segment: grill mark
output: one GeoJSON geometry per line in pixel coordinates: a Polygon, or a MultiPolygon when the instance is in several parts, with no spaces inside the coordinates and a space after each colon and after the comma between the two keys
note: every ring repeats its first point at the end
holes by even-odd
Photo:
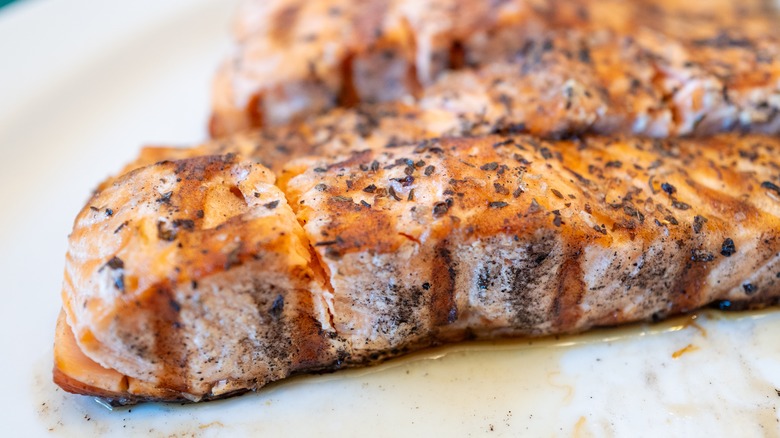
{"type": "Polygon", "coordinates": [[[182,333],[183,329],[179,314],[180,306],[174,299],[172,291],[168,285],[161,285],[152,291],[144,304],[152,318],[151,323],[154,336],[154,344],[152,348],[152,356],[159,360],[162,371],[158,373],[159,381],[159,386],[180,392],[188,392],[189,387],[184,376],[189,376],[188,356],[182,333]]]}
{"type": "Polygon", "coordinates": [[[458,316],[458,311],[457,304],[455,300],[455,283],[457,275],[457,270],[452,258],[449,241],[445,240],[436,245],[435,250],[435,257],[432,264],[431,281],[432,288],[429,303],[432,323],[433,327],[451,324],[457,320],[458,316]]]}
{"type": "Polygon", "coordinates": [[[352,54],[346,56],[340,67],[341,79],[341,87],[338,93],[338,105],[349,108],[357,105],[360,101],[360,97],[356,88],[354,76],[354,55],[352,54]]]}
{"type": "Polygon", "coordinates": [[[407,67],[406,78],[407,86],[410,94],[416,98],[420,98],[423,94],[423,85],[420,79],[415,60],[414,55],[417,51],[417,45],[416,34],[413,29],[407,18],[403,17],[400,24],[408,41],[409,49],[409,53],[408,57],[412,60],[407,67]]]}
{"type": "MultiPolygon", "coordinates": [[[[669,301],[669,312],[664,315],[688,312],[703,305],[701,297],[706,293],[707,287],[706,279],[713,267],[717,265],[717,259],[709,262],[699,261],[694,261],[689,259],[679,273],[670,290],[669,301]]],[[[685,248],[685,254],[690,253],[690,248],[685,248]]]]}
{"type": "Polygon", "coordinates": [[[580,304],[586,292],[586,288],[581,260],[585,252],[578,246],[569,250],[564,256],[563,263],[559,269],[556,281],[557,285],[556,294],[552,306],[552,324],[553,330],[565,332],[575,329],[582,316],[582,311],[580,304]]]}
{"type": "Polygon", "coordinates": [[[545,322],[546,317],[544,314],[545,310],[539,297],[533,294],[543,286],[539,279],[541,277],[540,273],[547,269],[551,269],[556,262],[554,259],[550,259],[554,249],[554,245],[547,236],[543,236],[537,241],[527,246],[528,259],[520,268],[512,268],[512,283],[509,292],[508,300],[512,310],[512,325],[522,333],[532,334],[537,326],[545,322]]]}
{"type": "MultiPolygon", "coordinates": [[[[262,345],[261,354],[268,367],[268,371],[265,375],[253,376],[255,380],[252,385],[259,387],[270,381],[283,377],[289,374],[291,367],[291,357],[295,350],[291,333],[296,328],[291,326],[290,309],[294,304],[290,302],[294,291],[280,290],[272,284],[265,284],[255,279],[248,289],[244,291],[254,303],[254,310],[261,324],[256,336],[260,339],[262,345]]],[[[246,354],[251,355],[256,348],[253,341],[244,336],[233,348],[244,350],[246,354]]]]}
{"type": "Polygon", "coordinates": [[[263,108],[263,93],[256,93],[251,96],[246,105],[245,112],[248,116],[249,120],[249,125],[256,127],[262,127],[264,124],[264,120],[265,118],[263,108]]]}
{"type": "Polygon", "coordinates": [[[452,70],[461,69],[466,66],[466,56],[465,49],[461,41],[454,41],[450,46],[449,55],[448,68],[452,70]]]}
{"type": "Polygon", "coordinates": [[[287,306],[294,306],[291,317],[286,325],[287,333],[296,333],[292,338],[293,346],[290,359],[290,373],[308,370],[320,366],[324,363],[329,363],[335,359],[336,353],[328,344],[321,326],[314,315],[314,309],[312,295],[308,290],[294,290],[287,294],[287,306]]]}

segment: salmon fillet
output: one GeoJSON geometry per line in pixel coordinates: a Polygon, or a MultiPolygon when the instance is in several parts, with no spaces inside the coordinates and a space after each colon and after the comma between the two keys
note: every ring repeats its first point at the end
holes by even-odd
{"type": "Polygon", "coordinates": [[[211,132],[216,137],[262,125],[279,124],[337,106],[352,106],[359,102],[418,101],[426,108],[455,108],[473,120],[483,116],[537,135],[555,137],[568,132],[631,133],[653,136],[704,134],[737,129],[768,133],[780,133],[780,65],[777,15],[763,2],[686,2],[684,6],[668,1],[546,1],[517,0],[486,2],[458,0],[400,1],[333,0],[322,2],[248,1],[238,16],[236,54],[223,65],[214,81],[211,132]],[[485,100],[497,102],[495,94],[501,97],[500,103],[486,108],[485,100]]]}
{"type": "Polygon", "coordinates": [[[466,339],[574,333],[594,327],[661,318],[714,303],[728,309],[776,303],[780,294],[780,140],[771,137],[723,135],[709,139],[655,140],[616,137],[545,141],[526,135],[502,134],[459,138],[433,138],[328,157],[307,157],[287,164],[278,182],[267,168],[236,155],[205,156],[157,163],[131,171],[97,193],[80,213],[69,240],[63,295],[65,322],[58,324],[54,380],[67,390],[127,403],[143,400],[204,400],[255,389],[289,375],[358,366],[432,345],[466,339]]]}

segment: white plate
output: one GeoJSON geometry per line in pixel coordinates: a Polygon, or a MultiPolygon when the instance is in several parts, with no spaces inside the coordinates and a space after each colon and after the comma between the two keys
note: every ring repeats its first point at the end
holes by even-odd
{"type": "Polygon", "coordinates": [[[205,137],[210,77],[220,57],[229,49],[227,23],[235,3],[215,0],[73,1],[37,0],[14,5],[0,12],[0,257],[0,278],[4,294],[0,307],[2,395],[0,414],[3,436],[34,436],[121,433],[136,435],[271,435],[344,433],[348,436],[429,435],[641,435],[733,436],[780,435],[780,340],[780,313],[775,311],[726,317],[706,312],[692,324],[684,319],[654,327],[638,326],[555,340],[466,345],[436,350],[378,367],[296,379],[273,385],[261,392],[225,401],[186,406],[152,404],[110,412],[88,398],[64,394],[50,382],[52,334],[57,313],[65,244],[72,220],[94,186],[132,157],[146,143],[188,144],[205,137]]]}

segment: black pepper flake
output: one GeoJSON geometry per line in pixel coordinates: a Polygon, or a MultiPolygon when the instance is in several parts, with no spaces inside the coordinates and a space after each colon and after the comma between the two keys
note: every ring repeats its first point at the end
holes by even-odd
{"type": "Polygon", "coordinates": [[[756,160],[759,156],[758,152],[754,151],[751,151],[743,150],[742,149],[738,151],[740,157],[745,158],[751,161],[752,162],[756,160]]]}
{"type": "Polygon", "coordinates": [[[172,310],[177,313],[179,313],[181,309],[181,307],[179,303],[173,299],[169,299],[169,305],[172,310]]]}
{"type": "Polygon", "coordinates": [[[340,202],[352,202],[352,198],[351,197],[341,196],[335,196],[331,198],[333,201],[340,202]]]}
{"type": "Polygon", "coordinates": [[[708,220],[707,218],[702,216],[697,215],[694,217],[693,228],[696,234],[700,233],[704,225],[708,220]]]}
{"type": "Polygon", "coordinates": [[[535,198],[531,201],[528,211],[529,214],[533,214],[538,212],[542,210],[542,209],[541,205],[537,202],[535,198]]]}
{"type": "Polygon", "coordinates": [[[118,233],[121,230],[126,226],[128,225],[129,221],[126,221],[121,224],[114,230],[114,234],[118,233]]]}
{"type": "Polygon", "coordinates": [[[653,170],[659,167],[663,164],[662,160],[659,159],[654,161],[649,165],[647,169],[649,170],[653,170]]]}
{"type": "Polygon", "coordinates": [[[372,184],[370,184],[363,189],[364,192],[370,193],[374,193],[376,190],[376,185],[372,184]]]}
{"type": "Polygon", "coordinates": [[[392,185],[391,185],[389,186],[388,187],[388,193],[391,197],[397,201],[399,201],[403,199],[399,196],[398,195],[392,185]]]}
{"type": "Polygon", "coordinates": [[[718,310],[728,310],[730,309],[732,305],[731,301],[727,300],[723,300],[716,302],[716,306],[718,310]]]}
{"type": "Polygon", "coordinates": [[[99,211],[99,208],[92,206],[88,207],[91,208],[89,209],[96,212],[99,211]]]}
{"type": "Polygon", "coordinates": [[[562,224],[562,219],[559,213],[554,215],[553,223],[556,227],[560,227],[562,224]]]}
{"type": "Polygon", "coordinates": [[[172,223],[175,228],[180,228],[184,229],[188,231],[192,231],[194,228],[194,221],[189,219],[175,219],[172,223]]]}
{"type": "MultiPolygon", "coordinates": [[[[255,198],[259,198],[261,196],[259,192],[254,192],[253,194],[255,198]]],[[[315,187],[316,189],[316,186],[315,187]]]]}
{"type": "Polygon", "coordinates": [[[380,166],[379,162],[375,160],[371,163],[370,168],[370,170],[374,172],[378,171],[380,166]]]}
{"type": "Polygon", "coordinates": [[[677,209],[682,210],[687,210],[691,208],[689,204],[675,200],[672,201],[672,206],[677,209]]]}
{"type": "Polygon", "coordinates": [[[710,262],[714,260],[714,255],[704,250],[696,249],[691,249],[691,260],[697,262],[710,262]]]}
{"type": "Polygon", "coordinates": [[[110,217],[113,216],[114,211],[110,208],[106,208],[105,211],[106,216],[110,217]]]}
{"type": "Polygon", "coordinates": [[[158,203],[165,204],[169,204],[172,194],[172,190],[168,192],[164,193],[161,197],[156,199],[157,204],[158,203]]]}
{"type": "Polygon", "coordinates": [[[176,239],[177,233],[175,228],[168,228],[166,223],[163,221],[158,221],[157,226],[158,238],[165,241],[172,241],[176,239]]]}
{"type": "Polygon", "coordinates": [[[633,207],[629,205],[623,205],[623,210],[624,214],[625,214],[632,217],[638,217],[639,212],[633,207]]]}
{"type": "Polygon", "coordinates": [[[274,317],[278,318],[282,314],[284,306],[284,298],[280,293],[274,300],[271,306],[269,313],[274,317]]]}
{"type": "Polygon", "coordinates": [[[501,201],[492,201],[494,202],[489,202],[488,206],[491,208],[495,208],[498,209],[506,207],[508,204],[508,203],[501,201]]]}
{"type": "Polygon", "coordinates": [[[580,62],[587,64],[591,63],[591,58],[589,49],[586,47],[581,47],[578,52],[578,58],[580,62]]]}
{"type": "Polygon", "coordinates": [[[560,191],[556,189],[551,189],[551,190],[555,196],[561,199],[565,198],[564,197],[560,191]]]}
{"type": "Polygon", "coordinates": [[[617,160],[613,160],[615,161],[610,161],[605,164],[605,167],[608,168],[621,168],[622,166],[622,162],[617,160]]]}
{"type": "Polygon", "coordinates": [[[326,257],[330,259],[337,260],[341,258],[342,256],[341,252],[336,249],[332,247],[327,247],[325,251],[325,257],[326,257]]]}
{"type": "Polygon", "coordinates": [[[673,225],[678,225],[679,223],[676,219],[676,218],[670,215],[666,215],[664,219],[673,225]]]}
{"type": "Polygon", "coordinates": [[[424,171],[424,175],[426,176],[430,176],[435,170],[435,166],[431,165],[429,165],[425,167],[424,171]]]}
{"type": "Polygon", "coordinates": [[[323,173],[327,171],[327,168],[317,167],[313,169],[315,173],[316,172],[319,173],[323,173]]]}
{"type": "Polygon", "coordinates": [[[270,202],[263,205],[268,209],[274,209],[278,206],[279,202],[279,200],[277,200],[270,202]]]}
{"type": "Polygon", "coordinates": [[[407,201],[414,201],[415,198],[414,193],[415,193],[414,189],[411,189],[409,192],[407,199],[407,201]]]}
{"type": "Polygon", "coordinates": [[[439,202],[434,205],[433,210],[433,215],[436,217],[440,217],[444,215],[448,212],[449,208],[449,204],[446,202],[439,202]]]}
{"type": "Polygon", "coordinates": [[[420,168],[424,166],[425,166],[425,161],[421,160],[420,160],[415,163],[415,167],[420,168]]]}
{"type": "Polygon", "coordinates": [[[123,269],[124,267],[124,262],[119,258],[115,256],[114,255],[105,265],[112,269],[123,269]]]}
{"type": "Polygon", "coordinates": [[[202,210],[197,210],[196,213],[196,217],[199,218],[204,218],[204,211],[202,210]]]}
{"type": "Polygon", "coordinates": [[[510,139],[508,139],[492,144],[493,148],[496,148],[512,144],[513,142],[514,144],[514,140],[510,139]]]}
{"type": "Polygon", "coordinates": [[[722,242],[721,255],[722,255],[726,257],[730,257],[732,255],[736,252],[735,244],[733,240],[731,238],[727,238],[722,242]]]}
{"type": "Polygon", "coordinates": [[[513,153],[513,158],[517,161],[526,166],[527,166],[533,163],[531,162],[526,159],[519,154],[515,153],[514,155],[513,153]]]}
{"type": "Polygon", "coordinates": [[[224,270],[228,270],[234,266],[239,265],[241,261],[239,255],[242,245],[240,244],[232,249],[226,256],[226,260],[224,266],[224,270]]]}
{"type": "Polygon", "coordinates": [[[407,187],[410,185],[414,182],[414,177],[410,175],[408,175],[403,178],[391,178],[391,181],[395,181],[400,183],[403,187],[407,187]]]}
{"type": "Polygon", "coordinates": [[[751,283],[747,282],[742,285],[744,290],[747,295],[750,295],[754,293],[758,290],[758,287],[754,285],[751,283]]]}
{"type": "Polygon", "coordinates": [[[677,190],[674,186],[666,182],[665,182],[661,184],[661,189],[669,195],[673,195],[677,190]]]}
{"type": "Polygon", "coordinates": [[[316,189],[316,190],[321,192],[327,190],[328,186],[327,185],[323,183],[316,184],[314,188],[316,189]]]}
{"type": "Polygon", "coordinates": [[[512,194],[514,198],[518,198],[524,191],[521,187],[518,187],[512,194]]]}
{"type": "Polygon", "coordinates": [[[489,162],[491,163],[487,163],[481,166],[480,167],[481,170],[490,171],[496,170],[498,167],[498,163],[496,162],[489,162]]]}
{"type": "Polygon", "coordinates": [[[430,283],[426,282],[427,283],[423,283],[422,288],[425,290],[429,290],[431,286],[430,283]]]}
{"type": "Polygon", "coordinates": [[[114,285],[116,289],[122,292],[126,291],[125,290],[124,277],[123,273],[120,273],[114,277],[114,285]]]}
{"type": "Polygon", "coordinates": [[[118,257],[114,256],[104,265],[111,269],[119,272],[113,273],[113,283],[117,290],[124,292],[125,290],[124,278],[124,274],[122,270],[124,269],[124,262],[118,257]]]}
{"type": "Polygon", "coordinates": [[[364,200],[361,200],[360,202],[364,207],[371,208],[371,204],[370,204],[364,200]]]}
{"type": "Polygon", "coordinates": [[[551,151],[546,147],[542,147],[539,151],[542,156],[545,160],[547,160],[553,157],[553,155],[551,151]]]}
{"type": "Polygon", "coordinates": [[[761,183],[761,187],[770,190],[774,191],[777,195],[780,195],[780,187],[777,185],[769,181],[765,181],[761,183]]]}
{"type": "Polygon", "coordinates": [[[501,184],[496,182],[496,183],[493,184],[495,192],[504,195],[509,194],[509,190],[501,184]]]}

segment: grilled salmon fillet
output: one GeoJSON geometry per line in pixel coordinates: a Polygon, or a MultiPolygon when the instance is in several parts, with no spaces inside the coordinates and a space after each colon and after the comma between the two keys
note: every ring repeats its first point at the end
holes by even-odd
{"type": "Polygon", "coordinates": [[[563,132],[632,133],[654,136],[701,134],[740,129],[768,133],[780,132],[780,70],[778,16],[763,2],[687,2],[683,5],[667,1],[546,1],[518,0],[477,2],[464,0],[384,1],[331,0],[322,2],[248,1],[238,18],[236,54],[223,65],[214,81],[211,132],[216,137],[262,125],[278,124],[339,105],[352,106],[357,103],[422,99],[423,107],[456,108],[474,118],[483,117],[520,128],[532,134],[555,137],[563,132]],[[486,108],[484,100],[495,101],[494,94],[501,97],[500,103],[486,108]]]}
{"type": "Polygon", "coordinates": [[[279,181],[251,156],[215,155],[166,161],[134,170],[103,187],[80,213],[69,240],[63,291],[64,316],[57,333],[55,381],[68,391],[105,397],[119,403],[147,400],[205,400],[256,388],[293,374],[362,365],[435,344],[466,339],[578,332],[593,327],[660,318],[717,302],[723,307],[758,306],[777,302],[780,292],[780,140],[771,137],[723,135],[708,139],[661,140],[593,137],[579,140],[545,141],[526,135],[505,134],[454,138],[434,138],[320,158],[303,158],[286,165],[279,181]]]}

